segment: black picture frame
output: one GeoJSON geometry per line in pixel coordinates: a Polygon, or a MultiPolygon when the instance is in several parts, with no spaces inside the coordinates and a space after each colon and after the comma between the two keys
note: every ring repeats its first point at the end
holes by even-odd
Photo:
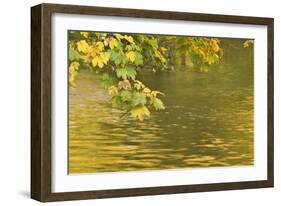
{"type": "Polygon", "coordinates": [[[274,19],[269,18],[206,14],[162,11],[142,10],[130,9],[112,8],[85,6],[50,4],[41,4],[31,8],[31,198],[35,199],[42,202],[104,198],[147,195],[152,195],[212,191],[242,189],[273,187],[274,183],[274,87],[273,77],[274,47],[274,19]],[[113,16],[178,20],[199,22],[211,22],[232,23],[256,25],[266,25],[268,37],[267,42],[267,69],[268,91],[267,101],[268,105],[267,110],[267,140],[268,144],[267,149],[267,180],[224,183],[189,185],[176,185],[157,187],[106,190],[73,192],[53,193],[51,189],[51,181],[52,175],[51,164],[51,123],[52,119],[51,110],[51,99],[52,97],[51,90],[51,16],[55,13],[60,13],[88,15],[113,16]]]}

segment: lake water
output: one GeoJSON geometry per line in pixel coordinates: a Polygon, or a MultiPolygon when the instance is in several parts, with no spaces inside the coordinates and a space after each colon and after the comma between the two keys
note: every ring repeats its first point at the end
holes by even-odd
{"type": "Polygon", "coordinates": [[[128,118],[121,118],[123,113],[111,107],[107,93],[101,86],[98,75],[84,70],[79,73],[76,84],[76,88],[69,88],[69,173],[85,173],[166,169],[229,166],[252,165],[254,161],[253,94],[253,49],[249,48],[245,49],[241,46],[243,41],[233,40],[228,44],[224,46],[224,55],[220,63],[213,66],[208,73],[193,72],[184,68],[178,68],[172,72],[152,74],[142,74],[141,79],[149,88],[164,92],[166,96],[162,100],[167,108],[161,112],[152,112],[151,118],[141,122],[128,118]]]}

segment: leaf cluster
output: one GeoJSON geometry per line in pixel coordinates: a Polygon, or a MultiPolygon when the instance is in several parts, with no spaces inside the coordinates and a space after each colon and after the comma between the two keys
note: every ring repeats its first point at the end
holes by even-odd
{"type": "Polygon", "coordinates": [[[70,86],[75,86],[75,79],[80,69],[86,66],[97,73],[101,74],[101,80],[102,84],[112,98],[111,101],[113,107],[123,110],[132,117],[141,121],[150,116],[152,108],[157,111],[166,109],[160,97],[165,95],[158,91],[153,91],[142,83],[138,78],[138,73],[145,69],[149,69],[154,72],[158,71],[169,70],[171,58],[171,53],[173,45],[181,45],[176,49],[191,56],[192,61],[200,67],[200,71],[207,72],[208,66],[214,64],[219,61],[222,53],[219,40],[215,38],[205,38],[164,36],[136,34],[107,33],[97,32],[87,32],[71,31],[69,34],[69,82],[70,86]]]}
{"type": "Polygon", "coordinates": [[[141,121],[150,116],[150,109],[160,110],[165,108],[163,102],[156,96],[161,92],[152,91],[136,78],[139,71],[145,68],[162,69],[167,61],[162,49],[158,46],[157,38],[149,35],[131,35],[115,33],[83,32],[71,32],[70,36],[69,51],[69,57],[70,85],[75,87],[75,78],[79,69],[79,64],[85,64],[89,65],[91,69],[102,74],[102,85],[107,89],[108,94],[112,96],[112,106],[125,111],[133,117],[141,121]]]}

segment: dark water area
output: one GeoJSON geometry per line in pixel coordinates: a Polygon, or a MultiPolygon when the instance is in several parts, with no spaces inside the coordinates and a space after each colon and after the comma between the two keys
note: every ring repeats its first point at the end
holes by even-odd
{"type": "Polygon", "coordinates": [[[194,72],[187,68],[176,68],[173,72],[151,73],[140,74],[140,78],[149,88],[166,93],[163,99],[166,109],[159,112],[152,112],[151,117],[143,122],[136,121],[127,117],[122,117],[123,112],[111,107],[108,94],[101,86],[99,76],[89,71],[83,70],[78,75],[76,88],[69,88],[69,173],[87,173],[144,170],[230,166],[254,165],[254,126],[253,122],[254,116],[253,75],[254,69],[252,48],[243,48],[241,40],[229,40],[223,45],[224,55],[221,62],[211,67],[207,73],[194,72]]]}

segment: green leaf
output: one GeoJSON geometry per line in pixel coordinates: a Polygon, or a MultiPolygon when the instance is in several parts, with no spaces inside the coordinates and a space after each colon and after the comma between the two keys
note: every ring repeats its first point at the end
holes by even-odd
{"type": "Polygon", "coordinates": [[[126,78],[127,80],[127,73],[125,68],[120,68],[116,69],[116,74],[118,78],[121,78],[125,80],[126,78]]]}
{"type": "Polygon", "coordinates": [[[163,103],[160,99],[156,98],[154,98],[153,105],[156,111],[163,110],[165,109],[165,107],[163,103]]]}
{"type": "Polygon", "coordinates": [[[129,101],[132,99],[132,93],[130,91],[124,90],[120,92],[120,96],[122,101],[124,102],[129,101]]]}
{"type": "Polygon", "coordinates": [[[124,62],[124,58],[122,54],[121,53],[121,52],[114,50],[110,50],[110,59],[116,64],[114,65],[119,65],[124,62]]]}
{"type": "Polygon", "coordinates": [[[130,65],[126,67],[127,75],[127,77],[133,79],[134,80],[136,76],[137,73],[135,67],[134,67],[130,65]]]}
{"type": "Polygon", "coordinates": [[[121,109],[128,111],[132,109],[131,103],[131,99],[132,93],[129,91],[123,90],[125,91],[121,91],[118,95],[114,96],[113,95],[112,102],[112,106],[116,108],[121,109]]]}
{"type": "Polygon", "coordinates": [[[141,53],[137,52],[135,52],[135,65],[138,66],[143,64],[143,57],[141,53]]]}
{"type": "Polygon", "coordinates": [[[72,61],[79,60],[81,57],[79,53],[71,47],[69,47],[69,60],[72,61]]]}
{"type": "Polygon", "coordinates": [[[128,65],[130,66],[128,66],[124,68],[120,68],[116,69],[116,74],[118,78],[121,78],[125,80],[130,78],[134,80],[137,73],[136,72],[135,67],[128,65]]]}
{"type": "Polygon", "coordinates": [[[103,87],[108,88],[111,86],[116,85],[118,81],[116,77],[112,76],[108,75],[110,74],[104,73],[102,76],[101,80],[103,87]]]}
{"type": "Polygon", "coordinates": [[[147,107],[142,105],[142,106],[135,107],[135,108],[130,111],[132,117],[141,120],[139,121],[143,121],[145,117],[149,117],[150,116],[150,112],[147,107]]]}
{"type": "Polygon", "coordinates": [[[143,93],[135,92],[132,99],[132,106],[134,107],[140,105],[145,105],[146,103],[146,97],[143,93]]]}

